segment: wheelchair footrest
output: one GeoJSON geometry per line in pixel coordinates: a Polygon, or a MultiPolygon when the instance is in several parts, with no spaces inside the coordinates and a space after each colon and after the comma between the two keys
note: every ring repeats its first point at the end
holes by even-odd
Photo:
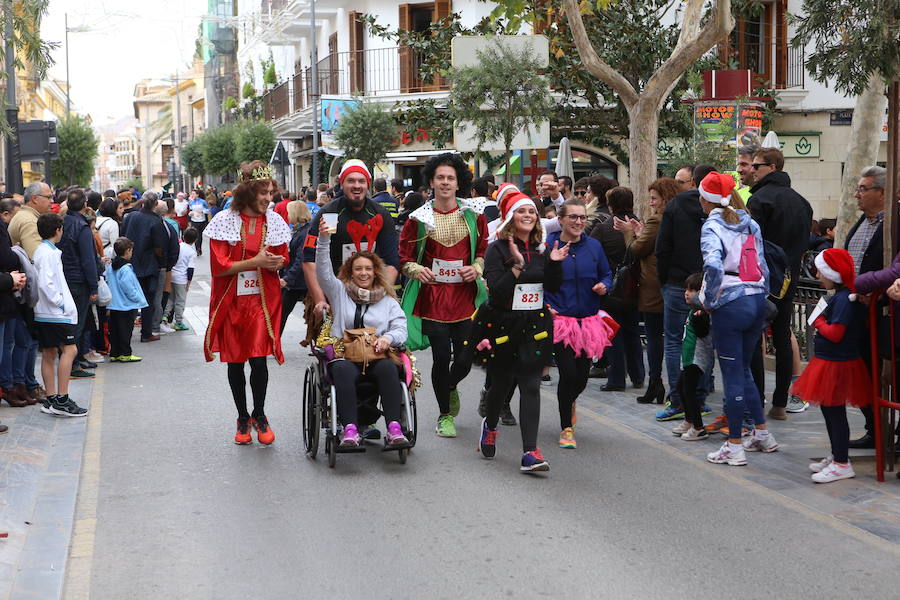
{"type": "Polygon", "coordinates": [[[362,444],[355,446],[342,446],[337,442],[334,447],[336,453],[362,453],[366,452],[367,448],[362,444]]]}
{"type": "Polygon", "coordinates": [[[414,444],[410,443],[399,445],[390,445],[385,441],[384,445],[382,448],[382,452],[396,451],[406,449],[411,449],[414,444]]]}

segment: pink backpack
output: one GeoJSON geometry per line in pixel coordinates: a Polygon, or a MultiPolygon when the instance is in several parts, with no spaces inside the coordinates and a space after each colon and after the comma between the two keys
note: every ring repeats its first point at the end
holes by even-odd
{"type": "Polygon", "coordinates": [[[747,238],[741,247],[739,262],[738,274],[741,281],[750,282],[758,282],[762,277],[762,273],[758,261],[757,249],[755,243],[755,236],[750,232],[747,238]]]}

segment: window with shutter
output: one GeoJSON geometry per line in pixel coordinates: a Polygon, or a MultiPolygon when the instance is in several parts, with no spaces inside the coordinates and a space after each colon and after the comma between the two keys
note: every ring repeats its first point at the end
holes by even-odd
{"type": "Polygon", "coordinates": [[[365,31],[364,24],[360,19],[361,13],[350,11],[349,16],[349,50],[350,90],[352,94],[365,93],[365,56],[364,47],[365,31]]]}
{"type": "MultiPolygon", "coordinates": [[[[426,31],[431,23],[450,16],[452,9],[452,0],[436,0],[436,2],[419,4],[400,4],[399,9],[399,29],[410,31],[426,31]]],[[[423,57],[417,54],[413,49],[402,46],[399,50],[400,64],[400,87],[402,93],[410,93],[448,89],[449,85],[445,78],[438,76],[430,83],[425,83],[420,76],[419,72],[423,57]]]]}

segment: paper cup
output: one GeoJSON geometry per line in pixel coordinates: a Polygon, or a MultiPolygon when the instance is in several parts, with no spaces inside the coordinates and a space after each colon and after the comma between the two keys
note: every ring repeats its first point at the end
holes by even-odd
{"type": "Polygon", "coordinates": [[[338,222],[338,213],[322,213],[322,219],[328,228],[331,232],[335,232],[337,228],[338,222]]]}

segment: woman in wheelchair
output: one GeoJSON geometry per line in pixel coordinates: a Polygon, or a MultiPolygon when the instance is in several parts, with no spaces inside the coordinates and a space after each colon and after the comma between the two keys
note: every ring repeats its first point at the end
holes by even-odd
{"type": "MultiPolygon", "coordinates": [[[[332,337],[342,339],[345,330],[369,327],[374,328],[378,337],[373,343],[376,353],[382,353],[393,347],[400,347],[407,339],[406,317],[386,276],[384,263],[376,254],[366,251],[356,252],[344,261],[337,275],[333,273],[330,258],[330,239],[332,230],[323,218],[320,224],[316,253],[316,270],[319,282],[330,305],[333,317],[332,337]]],[[[358,427],[358,402],[356,384],[363,371],[376,382],[387,427],[387,444],[397,446],[404,446],[408,444],[401,425],[402,389],[397,367],[389,358],[383,358],[365,365],[342,359],[333,360],[327,365],[335,388],[338,417],[343,426],[341,446],[357,446],[362,442],[358,427]]]]}

